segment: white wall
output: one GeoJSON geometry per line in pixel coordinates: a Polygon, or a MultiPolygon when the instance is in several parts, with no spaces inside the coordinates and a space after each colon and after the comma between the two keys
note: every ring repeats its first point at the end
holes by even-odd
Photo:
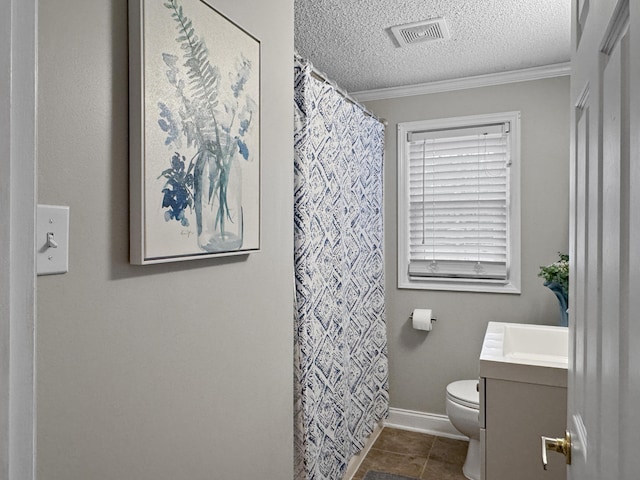
{"type": "Polygon", "coordinates": [[[478,377],[478,360],[485,329],[489,321],[554,324],[559,321],[559,308],[556,299],[537,276],[540,266],[557,260],[557,251],[568,252],[569,124],[569,76],[442,93],[367,102],[367,106],[377,115],[388,120],[385,156],[385,223],[386,289],[390,376],[390,402],[392,407],[441,414],[445,414],[445,387],[452,380],[478,377]],[[402,290],[397,289],[397,204],[396,131],[398,122],[461,116],[515,110],[521,111],[522,255],[522,295],[402,290]],[[433,308],[438,321],[429,334],[411,329],[409,318],[412,308],[433,308]]]}
{"type": "Polygon", "coordinates": [[[292,100],[293,0],[259,1],[210,0],[215,7],[262,40],[262,252],[243,257],[139,267],[128,264],[128,181],[127,0],[45,0],[39,4],[39,202],[71,206],[70,271],[66,275],[38,277],[37,404],[38,478],[42,480],[281,479],[292,478],[292,184],[292,100]]]}

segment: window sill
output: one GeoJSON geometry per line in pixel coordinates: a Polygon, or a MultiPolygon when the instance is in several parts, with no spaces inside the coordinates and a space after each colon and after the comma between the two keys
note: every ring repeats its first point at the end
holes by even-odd
{"type": "Polygon", "coordinates": [[[518,284],[513,281],[508,282],[505,284],[500,283],[469,280],[468,281],[457,279],[444,280],[442,279],[434,280],[430,279],[407,278],[399,280],[398,289],[434,290],[439,291],[475,292],[484,293],[521,294],[521,290],[518,284]]]}

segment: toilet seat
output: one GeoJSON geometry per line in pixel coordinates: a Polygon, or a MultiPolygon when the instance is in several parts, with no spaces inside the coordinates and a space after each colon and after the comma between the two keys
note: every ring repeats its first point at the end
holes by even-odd
{"type": "Polygon", "coordinates": [[[461,381],[456,381],[449,384],[446,389],[447,397],[453,402],[479,411],[479,393],[477,389],[478,384],[478,380],[459,380],[461,381]]]}

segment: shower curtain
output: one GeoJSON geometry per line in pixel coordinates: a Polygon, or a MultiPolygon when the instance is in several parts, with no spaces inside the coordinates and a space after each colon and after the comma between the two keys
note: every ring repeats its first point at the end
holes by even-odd
{"type": "Polygon", "coordinates": [[[382,204],[382,172],[384,125],[344,98],[333,86],[312,77],[312,66],[302,64],[295,68],[295,192],[294,225],[296,303],[295,320],[295,480],[342,480],[350,458],[361,450],[376,424],[388,415],[388,376],[386,331],[384,315],[384,282],[382,204]]]}

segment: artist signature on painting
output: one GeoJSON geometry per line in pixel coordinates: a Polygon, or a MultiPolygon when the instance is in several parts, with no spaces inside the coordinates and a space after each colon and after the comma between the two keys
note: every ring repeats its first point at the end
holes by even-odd
{"type": "Polygon", "coordinates": [[[182,230],[180,234],[182,235],[180,236],[187,236],[185,237],[190,238],[194,233],[193,231],[189,230],[182,230]]]}

